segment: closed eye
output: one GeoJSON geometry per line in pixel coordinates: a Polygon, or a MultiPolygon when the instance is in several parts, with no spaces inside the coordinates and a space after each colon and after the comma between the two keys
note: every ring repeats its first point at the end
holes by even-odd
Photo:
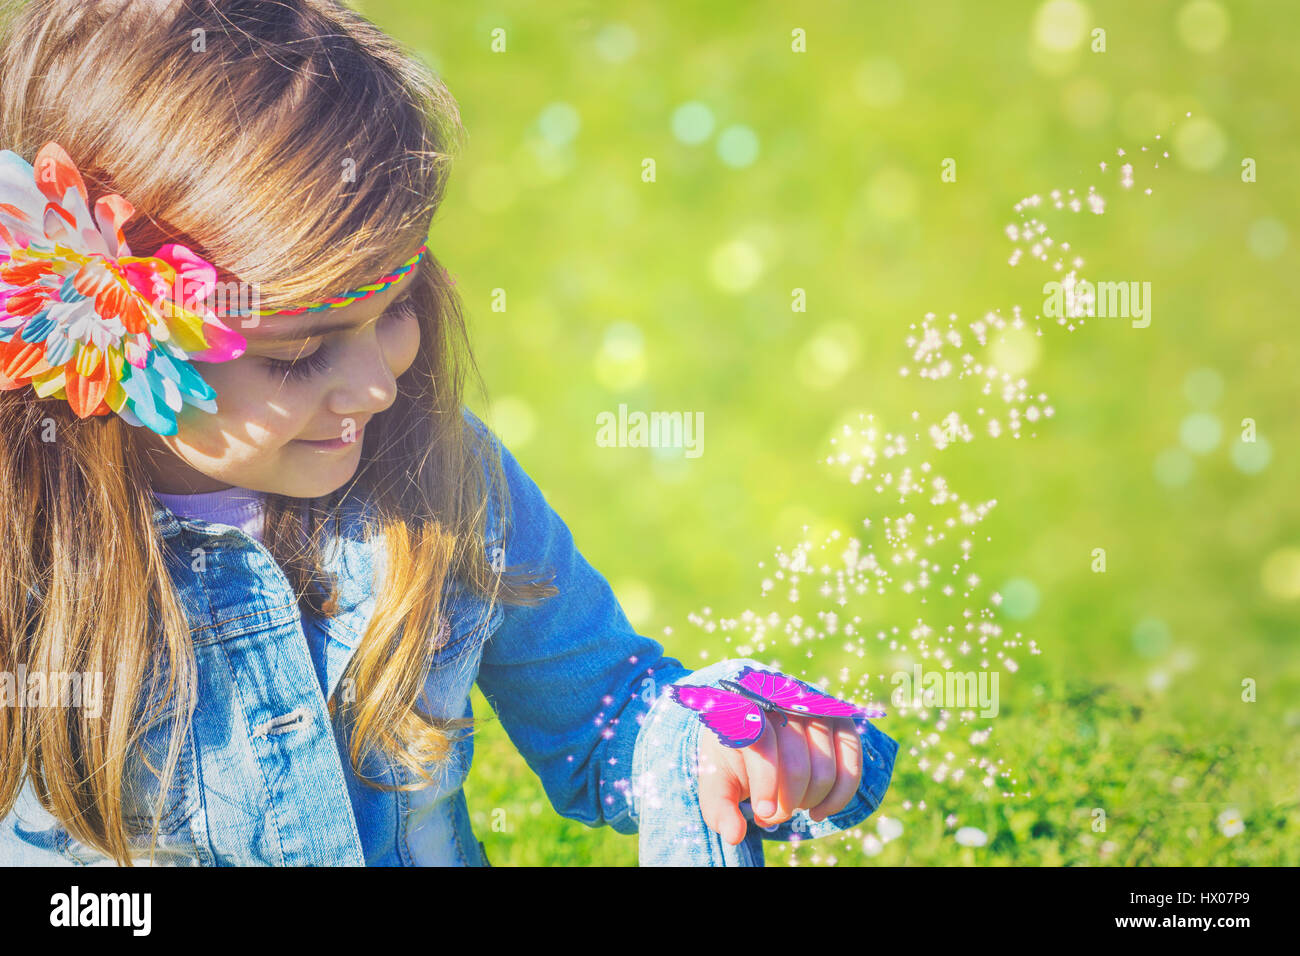
{"type": "MultiPolygon", "coordinates": [[[[328,347],[323,343],[317,350],[306,356],[292,360],[265,357],[266,367],[273,376],[294,380],[303,380],[327,370],[329,366],[328,347]]],[[[395,325],[415,317],[415,308],[409,296],[395,304],[382,315],[379,322],[385,325],[395,325]]]]}
{"type": "Polygon", "coordinates": [[[324,354],[327,350],[324,345],[304,358],[293,360],[286,360],[271,358],[265,358],[266,366],[273,375],[291,379],[301,379],[309,377],[328,368],[329,363],[324,354]]]}

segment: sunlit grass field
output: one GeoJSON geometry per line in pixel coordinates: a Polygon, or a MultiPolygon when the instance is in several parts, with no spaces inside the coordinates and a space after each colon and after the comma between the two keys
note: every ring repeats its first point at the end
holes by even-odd
{"type": "MultiPolygon", "coordinates": [[[[971,321],[991,310],[1041,310],[1046,265],[1008,266],[1013,206],[1027,195],[1095,186],[1109,198],[1105,215],[1057,215],[1053,228],[1102,277],[1151,283],[1150,327],[1102,319],[1070,332],[1051,323],[1012,359],[1055,412],[1021,439],[985,435],[927,455],[967,500],[996,499],[968,568],[994,591],[1014,585],[1000,623],[1037,644],[1002,681],[998,716],[944,729],[964,766],[973,729],[993,729],[979,752],[1010,771],[993,787],[935,775],[943,754],[919,750],[936,716],[894,712],[877,723],[902,744],[886,804],[849,839],[806,842],[792,859],[846,865],[1251,865],[1300,863],[1300,526],[1294,278],[1300,271],[1297,8],[1280,0],[1252,2],[845,2],[449,4],[369,0],[354,5],[429,61],[457,97],[468,136],[430,240],[463,296],[489,400],[474,401],[567,523],[585,557],[608,578],[633,624],[689,666],[743,654],[687,619],[707,606],[715,617],[800,608],[760,589],[778,549],[840,529],[848,536],[897,507],[825,462],[841,425],[865,414],[902,431],[981,403],[971,383],[902,377],[909,327],[929,311],[971,321]],[[703,455],[596,444],[596,415],[627,407],[704,413],[703,455]],[[1116,186],[1117,149],[1135,163],[1134,189],[1116,186]],[[1169,159],[1139,152],[1159,134],[1169,159]],[[805,290],[806,311],[792,310],[793,289],[805,290]]],[[[466,789],[476,830],[494,865],[635,865],[636,840],[558,817],[498,723],[486,724],[466,789]]],[[[877,699],[889,696],[889,675],[917,661],[870,637],[860,657],[837,638],[768,646],[752,655],[813,677],[868,674],[877,699]]],[[[863,634],[910,626],[926,611],[912,594],[856,597],[863,634]]],[[[766,843],[769,866],[792,861],[786,844],[766,843]]],[[[476,690],[475,714],[492,713],[476,690]]]]}

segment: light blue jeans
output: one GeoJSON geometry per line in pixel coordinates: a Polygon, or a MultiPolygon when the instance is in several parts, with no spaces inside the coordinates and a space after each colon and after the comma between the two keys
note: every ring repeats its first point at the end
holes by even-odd
{"type": "MultiPolygon", "coordinates": [[[[739,805],[749,824],[744,841],[733,847],[707,826],[700,809],[697,758],[700,733],[710,733],[694,713],[673,700],[665,687],[650,711],[640,733],[647,746],[638,745],[633,774],[638,821],[639,861],[640,866],[764,866],[763,840],[789,841],[814,839],[858,826],[879,807],[891,778],[899,744],[865,719],[858,721],[863,747],[863,775],[858,791],[843,809],[821,821],[812,820],[805,809],[797,811],[789,820],[769,829],[756,825],[748,800],[739,805]]],[[[729,659],[702,668],[674,682],[718,687],[720,679],[733,679],[746,664],[768,670],[765,664],[749,659],[729,659]]]]}

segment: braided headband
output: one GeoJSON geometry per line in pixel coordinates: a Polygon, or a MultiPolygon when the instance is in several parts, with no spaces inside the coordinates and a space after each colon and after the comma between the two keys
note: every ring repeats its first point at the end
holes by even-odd
{"type": "Polygon", "coordinates": [[[414,255],[391,273],[370,284],[345,292],[338,296],[315,302],[305,303],[289,308],[278,310],[249,309],[241,310],[225,310],[221,313],[226,316],[246,316],[297,315],[310,312],[317,312],[332,308],[344,307],[378,294],[401,282],[427,254],[427,245],[422,245],[414,255]]]}
{"type": "MultiPolygon", "coordinates": [[[[0,151],[0,391],[32,386],[37,396],[65,399],[79,418],[115,413],[131,425],[146,427],[163,436],[177,433],[177,414],[187,405],[214,413],[216,393],[190,363],[230,361],[245,353],[246,339],[223,323],[208,305],[218,278],[215,267],[183,245],[168,243],[150,257],[134,257],[121,229],[136,211],[120,194],[101,196],[91,208],[85,182],[66,151],[53,141],[39,149],[34,167],[11,150],[0,151]]],[[[235,312],[241,315],[299,314],[347,305],[383,291],[403,279],[427,253],[423,245],[414,257],[378,282],[327,300],[278,311],[235,312]]]]}

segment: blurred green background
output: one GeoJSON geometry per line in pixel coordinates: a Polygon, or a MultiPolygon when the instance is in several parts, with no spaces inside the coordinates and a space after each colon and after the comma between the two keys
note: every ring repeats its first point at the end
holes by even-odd
{"type": "MultiPolygon", "coordinates": [[[[971,385],[899,378],[908,326],[930,311],[972,320],[992,309],[1039,311],[1044,269],[1007,266],[1012,205],[1028,194],[1094,185],[1109,198],[1107,214],[1058,217],[1053,231],[1087,259],[1090,276],[1151,282],[1151,327],[1100,319],[1073,333],[1048,326],[1036,353],[1020,356],[1033,390],[1047,392],[1057,413],[1031,438],[978,439],[927,455],[967,500],[998,498],[969,567],[994,589],[1015,581],[1001,621],[1042,648],[1003,679],[997,718],[945,727],[941,749],[1004,762],[1014,798],[974,778],[938,781],[919,747],[936,718],[893,714],[879,725],[903,744],[885,805],[849,838],[766,845],[768,864],[1300,864],[1300,817],[1300,507],[1297,503],[1297,201],[1298,8],[1287,2],[925,2],[428,4],[425,0],[367,0],[353,5],[428,61],[456,95],[469,136],[430,240],[463,295],[491,403],[476,403],[569,525],[583,554],[608,578],[633,624],[690,667],[738,653],[718,634],[688,623],[693,612],[802,611],[759,590],[777,548],[887,512],[889,503],[823,463],[839,425],[866,411],[887,429],[978,405],[971,385]],[[596,415],[619,407],[704,413],[704,453],[597,446],[596,415]],[[1124,196],[1098,165],[1159,135],[1173,154],[1124,196]],[[1259,440],[1243,448],[1242,419],[1254,419],[1259,440]],[[807,290],[807,312],[791,311],[794,288],[807,290]],[[989,725],[994,733],[978,750],[966,738],[989,725]],[[956,182],[941,181],[943,159],[956,159],[956,182]],[[1242,159],[1255,160],[1257,182],[1243,182],[1242,159]],[[1090,568],[1097,547],[1107,550],[1106,573],[1090,568]],[[642,181],[644,158],[655,159],[655,182],[642,181]],[[492,311],[495,289],[506,290],[506,311],[492,311]],[[806,52],[792,51],[793,30],[804,30],[806,52]]],[[[636,840],[558,817],[497,722],[480,735],[467,792],[475,827],[494,864],[636,864],[636,840]]],[[[755,654],[807,675],[870,674],[877,699],[888,694],[887,675],[915,660],[868,639],[861,659],[832,638],[755,654]]],[[[912,623],[926,610],[905,594],[855,600],[866,633],[912,623]]],[[[475,714],[491,712],[476,689],[475,714]]]]}

